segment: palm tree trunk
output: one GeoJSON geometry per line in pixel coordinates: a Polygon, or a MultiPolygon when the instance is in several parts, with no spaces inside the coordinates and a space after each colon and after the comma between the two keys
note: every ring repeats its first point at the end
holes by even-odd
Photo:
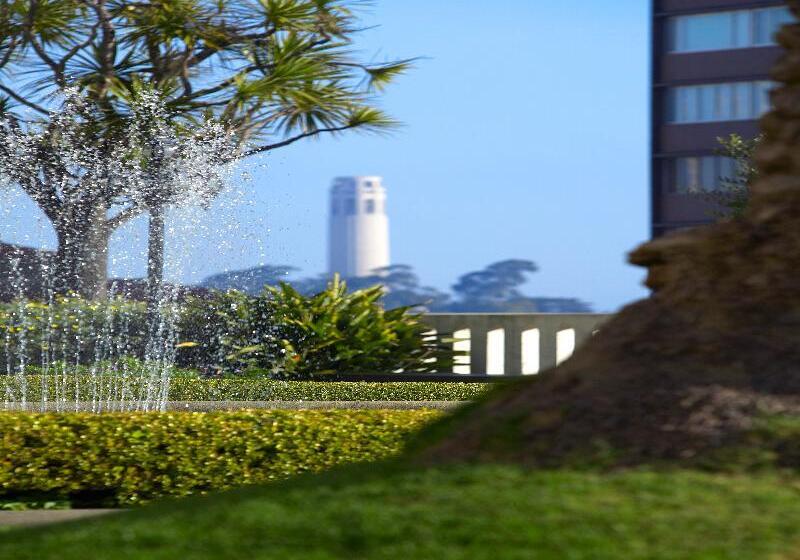
{"type": "Polygon", "coordinates": [[[110,235],[106,222],[106,207],[101,203],[70,208],[55,226],[58,244],[54,262],[54,290],[59,293],[74,293],[86,299],[101,299],[106,297],[107,291],[108,246],[110,235]]]}
{"type": "Polygon", "coordinates": [[[151,310],[157,308],[161,295],[163,286],[164,264],[165,240],[165,222],[164,209],[161,205],[150,208],[150,213],[148,233],[148,269],[147,273],[148,295],[148,303],[151,310]]]}

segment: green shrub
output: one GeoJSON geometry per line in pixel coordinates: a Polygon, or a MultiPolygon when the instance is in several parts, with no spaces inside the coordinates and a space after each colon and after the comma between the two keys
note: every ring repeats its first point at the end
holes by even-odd
{"type": "Polygon", "coordinates": [[[237,291],[215,292],[209,297],[190,297],[183,303],[179,329],[181,343],[176,356],[176,364],[180,367],[198,368],[208,374],[223,372],[241,372],[249,366],[246,362],[233,356],[237,349],[257,344],[270,337],[274,337],[275,330],[267,310],[263,309],[263,298],[253,297],[237,291]]]}
{"type": "Polygon", "coordinates": [[[6,500],[34,496],[72,500],[79,504],[133,504],[164,496],[182,496],[283,478],[303,472],[323,470],[339,464],[383,459],[400,451],[408,434],[440,415],[430,410],[398,411],[255,411],[215,413],[176,413],[54,414],[0,413],[0,497],[6,500]]]}
{"type": "Polygon", "coordinates": [[[102,302],[87,301],[74,296],[56,295],[51,303],[23,300],[0,304],[0,363],[3,367],[0,372],[21,368],[28,364],[40,364],[63,360],[73,363],[85,364],[100,360],[109,360],[120,356],[143,357],[146,344],[146,309],[144,304],[117,298],[102,302]],[[110,340],[123,342],[124,344],[106,344],[110,340]]]}
{"type": "Polygon", "coordinates": [[[238,348],[234,354],[238,358],[246,360],[251,366],[286,375],[301,375],[364,372],[430,372],[452,367],[454,359],[452,345],[444,343],[441,338],[427,336],[430,329],[422,321],[422,316],[411,312],[407,306],[385,311],[379,302],[385,293],[381,285],[348,293],[346,285],[336,277],[324,291],[312,296],[305,296],[284,282],[278,287],[266,287],[262,302],[255,305],[261,316],[268,316],[274,325],[281,325],[280,330],[254,344],[238,348]]]}
{"type": "Polygon", "coordinates": [[[207,380],[173,379],[170,390],[170,399],[175,400],[229,400],[252,401],[264,400],[285,401],[462,401],[474,399],[485,393],[491,386],[480,383],[432,382],[341,382],[283,381],[264,379],[211,379],[207,380]]]}
{"type": "MultiPolygon", "coordinates": [[[[456,354],[448,340],[427,335],[429,328],[408,308],[385,310],[379,303],[385,292],[378,286],[349,293],[345,284],[335,279],[326,290],[313,296],[303,296],[285,283],[278,288],[269,287],[259,296],[253,297],[234,291],[201,297],[189,297],[179,306],[164,306],[168,328],[167,345],[158,344],[150,347],[170,358],[174,350],[177,367],[198,369],[207,374],[231,373],[249,374],[256,369],[260,375],[301,377],[313,374],[389,372],[397,371],[424,372],[451,369],[456,354]]],[[[118,299],[102,302],[88,302],[77,297],[56,296],[52,303],[21,301],[0,305],[0,363],[5,371],[17,372],[29,365],[64,363],[84,365],[105,361],[114,363],[123,358],[144,359],[149,344],[146,304],[118,299]]]]}
{"type": "MultiPolygon", "coordinates": [[[[222,400],[241,401],[371,401],[379,400],[392,401],[461,401],[474,399],[485,393],[491,386],[481,383],[441,382],[383,382],[289,381],[242,377],[211,379],[192,377],[184,370],[179,370],[173,376],[170,385],[168,399],[175,401],[218,401],[222,400]]],[[[83,374],[59,378],[59,385],[38,375],[26,375],[28,400],[35,403],[42,400],[43,386],[49,401],[56,400],[59,395],[69,395],[69,400],[91,400],[94,388],[103,394],[102,388],[114,383],[115,376],[91,376],[83,374]]],[[[19,378],[12,376],[0,376],[0,394],[19,394],[19,378]]],[[[130,398],[141,398],[134,387],[130,398]]]]}

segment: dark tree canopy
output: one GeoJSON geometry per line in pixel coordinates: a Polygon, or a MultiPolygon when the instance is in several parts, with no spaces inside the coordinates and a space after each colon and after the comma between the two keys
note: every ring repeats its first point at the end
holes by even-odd
{"type": "MultiPolygon", "coordinates": [[[[490,290],[476,290],[469,296],[462,295],[454,302],[450,295],[435,288],[423,285],[414,269],[410,265],[398,264],[377,269],[369,276],[344,278],[349,290],[367,289],[377,285],[383,286],[385,293],[381,303],[388,309],[399,307],[415,307],[434,312],[514,312],[583,313],[593,311],[590,305],[576,298],[552,297],[532,297],[521,294],[518,289],[526,280],[525,276],[534,265],[530,261],[510,260],[488,266],[484,271],[465,274],[461,279],[479,278],[489,284],[490,290]],[[500,294],[493,288],[496,283],[507,285],[500,294]],[[491,283],[488,278],[495,278],[491,283]],[[494,297],[486,297],[487,293],[494,297]]],[[[303,294],[310,295],[324,291],[332,279],[330,275],[324,274],[314,277],[297,279],[286,279],[290,273],[296,271],[292,266],[266,266],[213,275],[203,281],[202,287],[225,290],[234,289],[257,295],[267,286],[276,286],[281,282],[287,282],[303,294]]]]}
{"type": "Polygon", "coordinates": [[[498,303],[522,297],[519,288],[527,279],[527,275],[538,271],[537,265],[531,261],[518,259],[510,259],[492,264],[480,271],[473,272],[463,275],[453,287],[453,291],[464,300],[479,301],[489,303],[498,303]]]}
{"type": "Polygon", "coordinates": [[[201,283],[201,287],[225,291],[230,290],[237,290],[252,295],[258,295],[264,290],[265,286],[277,286],[282,282],[287,281],[288,275],[298,269],[290,266],[277,265],[266,265],[242,270],[226,272],[215,274],[204,279],[201,283]]]}

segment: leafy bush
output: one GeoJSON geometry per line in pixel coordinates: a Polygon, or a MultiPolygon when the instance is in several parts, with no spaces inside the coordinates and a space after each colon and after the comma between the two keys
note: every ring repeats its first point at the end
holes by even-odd
{"type": "MultiPolygon", "coordinates": [[[[206,297],[188,296],[181,305],[164,307],[168,332],[177,331],[177,338],[166,336],[167,345],[159,344],[157,350],[169,356],[176,350],[176,364],[180,367],[198,368],[205,374],[256,372],[260,375],[306,376],[311,374],[396,371],[425,372],[448,369],[453,365],[455,353],[442,337],[429,337],[421,316],[405,308],[386,310],[379,303],[385,292],[378,286],[348,293],[346,285],[336,279],[321,293],[305,297],[285,283],[278,288],[267,288],[261,295],[253,297],[239,292],[216,293],[206,297]]],[[[6,371],[18,372],[30,364],[68,363],[76,365],[118,361],[122,358],[143,359],[154,354],[148,350],[147,310],[143,303],[115,299],[105,302],[88,302],[77,297],[57,296],[51,304],[21,301],[0,305],[0,363],[6,371]]]]}
{"type": "Polygon", "coordinates": [[[240,348],[256,344],[265,339],[275,336],[275,330],[268,311],[263,308],[263,298],[249,296],[236,290],[226,292],[215,292],[209,297],[190,297],[184,302],[179,327],[181,346],[176,356],[176,364],[180,367],[200,368],[204,373],[211,374],[223,372],[240,372],[247,368],[247,363],[241,360],[236,360],[233,354],[240,348]]]}
{"type": "Polygon", "coordinates": [[[379,302],[385,293],[380,285],[348,293],[346,284],[335,277],[325,290],[313,296],[305,296],[285,282],[278,287],[266,287],[264,295],[263,313],[269,316],[273,324],[282,326],[278,335],[264,338],[259,343],[237,349],[235,356],[245,359],[253,366],[286,375],[298,375],[367,372],[430,372],[453,366],[454,353],[450,344],[443,344],[440,338],[428,336],[430,328],[423,324],[421,315],[412,313],[407,306],[385,311],[379,302]]]}
{"type": "Polygon", "coordinates": [[[23,300],[0,304],[0,364],[6,369],[22,368],[27,364],[41,364],[64,360],[83,364],[99,360],[107,360],[120,356],[143,356],[146,344],[146,310],[144,304],[117,298],[102,302],[87,301],[78,297],[67,295],[56,295],[51,303],[23,300]]]}
{"type": "Polygon", "coordinates": [[[27,496],[46,496],[51,499],[69,499],[78,504],[133,504],[164,496],[182,496],[278,479],[308,471],[318,471],[345,463],[383,459],[401,451],[407,435],[440,415],[430,410],[398,411],[338,411],[257,411],[214,413],[42,414],[18,413],[0,413],[0,498],[24,500],[27,496]]]}
{"type": "MultiPolygon", "coordinates": [[[[481,383],[435,382],[342,382],[286,381],[258,378],[243,378],[199,379],[184,371],[177,371],[171,380],[168,399],[174,401],[339,401],[461,401],[474,399],[485,393],[491,386],[481,383]]],[[[49,401],[57,400],[58,393],[69,395],[71,400],[76,394],[79,400],[92,400],[92,392],[98,383],[113,382],[113,376],[70,375],[59,379],[59,385],[52,384],[38,375],[27,375],[26,379],[29,402],[36,402],[42,399],[43,387],[49,401]]],[[[19,394],[20,379],[12,376],[0,376],[0,394],[19,394]]],[[[135,392],[130,398],[141,397],[135,392]]]]}

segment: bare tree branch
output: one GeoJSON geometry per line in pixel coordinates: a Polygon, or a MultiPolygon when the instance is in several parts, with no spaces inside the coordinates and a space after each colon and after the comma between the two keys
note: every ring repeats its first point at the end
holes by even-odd
{"type": "Polygon", "coordinates": [[[133,205],[123,210],[118,214],[108,219],[106,225],[109,229],[111,231],[121,226],[125,223],[143,213],[145,209],[138,205],[133,205]]]}
{"type": "Polygon", "coordinates": [[[55,190],[51,185],[47,185],[36,177],[27,177],[23,180],[19,181],[19,184],[22,189],[42,210],[48,218],[55,223],[61,213],[62,204],[55,190]]]}

